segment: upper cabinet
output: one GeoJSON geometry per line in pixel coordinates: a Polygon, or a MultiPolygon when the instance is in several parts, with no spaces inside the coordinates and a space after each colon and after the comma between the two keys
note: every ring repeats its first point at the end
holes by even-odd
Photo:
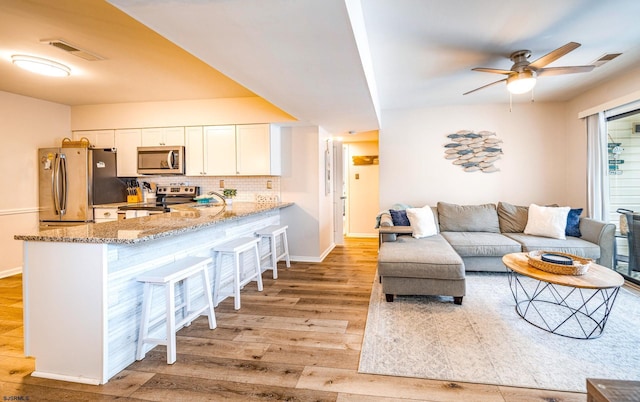
{"type": "Polygon", "coordinates": [[[249,125],[234,125],[195,127],[187,127],[186,132],[186,175],[190,176],[201,175],[215,176],[254,175],[280,175],[280,134],[278,129],[268,124],[253,124],[249,125]]]}
{"type": "Polygon", "coordinates": [[[281,175],[280,137],[280,132],[278,127],[267,124],[236,125],[236,174],[241,175],[281,175]]]}
{"type": "Polygon", "coordinates": [[[83,137],[88,139],[91,147],[94,148],[112,148],[115,146],[114,137],[114,130],[89,130],[85,131],[72,131],[72,140],[76,141],[80,141],[83,137]]]}
{"type": "Polygon", "coordinates": [[[142,136],[142,146],[181,146],[185,145],[185,131],[184,127],[165,127],[163,128],[145,128],[141,130],[142,136]]]}
{"type": "Polygon", "coordinates": [[[115,147],[117,151],[117,177],[134,177],[138,176],[137,169],[137,148],[142,145],[141,129],[124,129],[115,131],[115,147]]]}
{"type": "Polygon", "coordinates": [[[236,162],[235,125],[227,125],[225,126],[187,127],[185,136],[186,140],[186,176],[207,175],[236,175],[236,162]]]}

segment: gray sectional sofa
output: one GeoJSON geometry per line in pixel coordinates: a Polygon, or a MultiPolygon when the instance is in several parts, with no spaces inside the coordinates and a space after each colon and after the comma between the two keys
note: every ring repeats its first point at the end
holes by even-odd
{"type": "Polygon", "coordinates": [[[615,225],[587,218],[578,218],[580,210],[576,210],[574,231],[579,228],[579,232],[562,239],[524,234],[528,218],[528,207],[501,202],[497,204],[461,205],[439,202],[437,207],[431,207],[437,230],[435,235],[414,239],[412,226],[395,226],[391,216],[396,210],[383,212],[379,217],[380,246],[378,258],[378,272],[387,301],[393,301],[395,295],[432,295],[453,296],[455,304],[461,304],[465,291],[465,271],[507,271],[501,259],[505,254],[538,250],[563,252],[593,259],[602,266],[613,267],[615,225]]]}

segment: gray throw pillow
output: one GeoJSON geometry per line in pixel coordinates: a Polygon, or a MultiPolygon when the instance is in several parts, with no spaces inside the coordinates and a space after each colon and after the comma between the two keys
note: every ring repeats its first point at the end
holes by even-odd
{"type": "Polygon", "coordinates": [[[523,233],[528,221],[528,206],[518,206],[503,202],[498,203],[497,211],[499,219],[500,233],[523,233]]]}
{"type": "Polygon", "coordinates": [[[440,231],[465,232],[483,232],[500,233],[498,216],[495,204],[469,205],[460,205],[438,202],[437,207],[440,231]]]}

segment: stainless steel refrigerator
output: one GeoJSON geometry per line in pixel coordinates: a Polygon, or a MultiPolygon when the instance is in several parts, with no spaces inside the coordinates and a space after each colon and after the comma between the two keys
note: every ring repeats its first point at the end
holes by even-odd
{"type": "Polygon", "coordinates": [[[62,147],[64,148],[44,148],[38,150],[39,170],[39,190],[40,224],[41,229],[63,226],[70,226],[94,221],[93,206],[126,201],[126,184],[116,176],[116,151],[111,149],[99,149],[62,147]]]}

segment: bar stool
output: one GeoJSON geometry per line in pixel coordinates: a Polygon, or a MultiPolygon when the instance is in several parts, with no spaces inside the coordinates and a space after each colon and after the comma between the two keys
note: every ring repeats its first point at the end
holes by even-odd
{"type": "Polygon", "coordinates": [[[144,291],[141,322],[137,347],[136,360],[141,360],[145,357],[144,344],[161,345],[167,345],[167,364],[173,364],[176,360],[176,331],[184,326],[189,326],[193,320],[201,315],[207,315],[210,329],[216,329],[216,323],[210,289],[210,282],[207,267],[213,260],[209,257],[187,257],[146,272],[136,279],[144,284],[144,291]],[[198,274],[200,274],[204,296],[203,306],[191,311],[191,291],[189,283],[198,274]],[[165,312],[152,319],[151,314],[153,290],[154,285],[164,287],[165,299],[165,312]],[[163,321],[165,321],[166,333],[166,338],[155,338],[149,336],[149,329],[163,321]],[[176,306],[175,293],[175,286],[178,282],[182,284],[182,303],[176,306]],[[176,313],[182,309],[182,318],[176,323],[176,313]]]}
{"type": "Polygon", "coordinates": [[[240,289],[253,280],[257,280],[257,286],[259,291],[263,291],[263,286],[260,267],[260,260],[258,246],[259,238],[253,237],[242,237],[217,245],[212,250],[217,253],[213,292],[214,305],[217,306],[219,302],[228,296],[234,297],[234,310],[240,309],[240,289]],[[252,253],[253,263],[255,267],[255,271],[251,273],[245,272],[243,255],[246,251],[252,253]],[[233,270],[223,278],[223,256],[228,256],[232,258],[233,270]],[[221,294],[221,289],[232,284],[232,291],[227,294],[221,294]]]}
{"type": "Polygon", "coordinates": [[[286,262],[286,267],[289,268],[290,264],[287,236],[286,230],[289,229],[287,225],[282,226],[278,225],[271,225],[257,231],[254,233],[261,239],[265,238],[268,240],[269,248],[268,252],[261,256],[261,261],[268,258],[270,265],[264,264],[261,266],[262,272],[268,269],[272,269],[273,273],[273,279],[278,279],[277,268],[277,262],[285,258],[286,262]],[[277,253],[277,236],[281,236],[282,254],[277,253]]]}

